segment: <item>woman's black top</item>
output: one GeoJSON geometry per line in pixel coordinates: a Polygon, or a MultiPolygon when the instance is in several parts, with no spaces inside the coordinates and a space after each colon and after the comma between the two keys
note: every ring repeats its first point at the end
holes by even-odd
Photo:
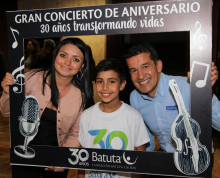
{"type": "Polygon", "coordinates": [[[39,145],[43,145],[58,146],[57,135],[57,125],[56,127],[57,119],[57,112],[54,110],[47,108],[45,108],[44,113],[43,111],[42,116],[40,120],[40,124],[39,126],[37,135],[34,138],[30,143],[30,144],[39,145]]]}

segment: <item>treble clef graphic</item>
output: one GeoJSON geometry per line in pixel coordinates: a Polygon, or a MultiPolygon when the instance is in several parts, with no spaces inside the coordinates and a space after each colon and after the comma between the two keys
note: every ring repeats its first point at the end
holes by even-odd
{"type": "Polygon", "coordinates": [[[205,50],[207,47],[207,35],[203,34],[201,34],[201,28],[202,26],[200,22],[198,20],[195,24],[196,31],[193,37],[193,42],[197,44],[195,45],[198,46],[199,50],[205,50]]]}
{"type": "Polygon", "coordinates": [[[22,85],[23,85],[25,84],[24,79],[24,73],[23,75],[22,71],[24,68],[24,56],[23,56],[20,61],[20,66],[13,71],[12,73],[13,77],[14,75],[16,80],[16,84],[17,85],[13,86],[13,91],[16,93],[20,93],[24,90],[22,90],[22,85]],[[18,84],[20,87],[20,91],[19,88],[17,86],[18,84]]]}

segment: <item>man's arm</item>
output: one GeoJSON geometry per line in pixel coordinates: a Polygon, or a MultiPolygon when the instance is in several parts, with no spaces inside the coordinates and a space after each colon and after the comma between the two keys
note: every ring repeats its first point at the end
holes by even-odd
{"type": "Polygon", "coordinates": [[[212,101],[212,127],[220,132],[220,102],[216,96],[214,95],[213,94],[212,101]]]}
{"type": "MultiPolygon", "coordinates": [[[[220,131],[220,102],[216,96],[214,95],[213,94],[212,101],[212,127],[217,130],[220,131]]],[[[211,74],[211,76],[212,88],[216,82],[217,81],[219,72],[218,72],[217,68],[212,61],[211,74]]]]}

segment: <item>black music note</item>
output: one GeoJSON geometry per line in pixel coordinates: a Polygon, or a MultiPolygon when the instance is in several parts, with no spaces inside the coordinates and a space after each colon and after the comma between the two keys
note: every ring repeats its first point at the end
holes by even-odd
{"type": "Polygon", "coordinates": [[[192,76],[194,69],[195,64],[201,65],[206,67],[206,71],[205,74],[204,79],[200,80],[197,81],[195,85],[199,88],[203,88],[206,84],[209,70],[210,66],[211,65],[202,62],[194,61],[193,62],[191,72],[190,80],[192,77],[192,76]]]}
{"type": "Polygon", "coordinates": [[[15,40],[12,45],[12,49],[13,47],[15,49],[18,45],[18,43],[14,33],[15,31],[19,36],[19,32],[17,30],[10,27],[11,30],[14,38],[15,40]]]}
{"type": "Polygon", "coordinates": [[[14,75],[16,79],[16,84],[20,86],[20,90],[19,91],[17,86],[13,86],[13,91],[16,93],[21,93],[22,91],[22,85],[26,84],[25,83],[24,80],[25,82],[24,78],[25,78],[23,73],[22,72],[23,68],[24,70],[24,64],[21,63],[24,63],[24,56],[23,56],[20,61],[20,66],[13,71],[12,73],[13,77],[14,75]]]}

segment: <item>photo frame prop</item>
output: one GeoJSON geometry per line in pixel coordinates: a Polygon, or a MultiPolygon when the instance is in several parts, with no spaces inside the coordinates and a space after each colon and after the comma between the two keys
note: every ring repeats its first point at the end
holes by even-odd
{"type": "MultiPolygon", "coordinates": [[[[10,72],[15,76],[17,83],[10,88],[10,107],[11,157],[10,164],[15,165],[40,166],[44,167],[53,165],[53,166],[77,169],[108,170],[115,171],[163,175],[182,176],[208,177],[212,169],[211,162],[212,147],[211,142],[212,138],[211,133],[211,86],[210,75],[212,40],[212,26],[211,22],[212,12],[212,1],[206,0],[182,0],[174,1],[160,1],[129,3],[113,5],[92,6],[82,7],[64,8],[7,12],[8,32],[8,41],[10,68],[10,72]],[[24,143],[24,136],[28,136],[27,129],[22,136],[19,126],[19,118],[22,114],[23,101],[25,100],[24,93],[24,65],[23,42],[25,38],[47,38],[68,36],[124,34],[150,33],[169,32],[179,32],[186,31],[190,33],[190,53],[191,75],[191,116],[199,124],[201,131],[196,138],[197,144],[202,143],[207,149],[208,156],[201,160],[208,162],[205,168],[201,170],[196,169],[199,165],[198,161],[190,160],[191,164],[185,169],[181,169],[181,165],[186,165],[183,159],[175,162],[175,153],[148,152],[144,152],[117,150],[109,150],[77,148],[52,147],[48,146],[32,146],[34,152],[30,158],[19,156],[14,150],[15,147],[24,143]]],[[[195,151],[195,147],[187,149],[195,151]]],[[[182,144],[187,140],[183,140],[182,144]]]]}

